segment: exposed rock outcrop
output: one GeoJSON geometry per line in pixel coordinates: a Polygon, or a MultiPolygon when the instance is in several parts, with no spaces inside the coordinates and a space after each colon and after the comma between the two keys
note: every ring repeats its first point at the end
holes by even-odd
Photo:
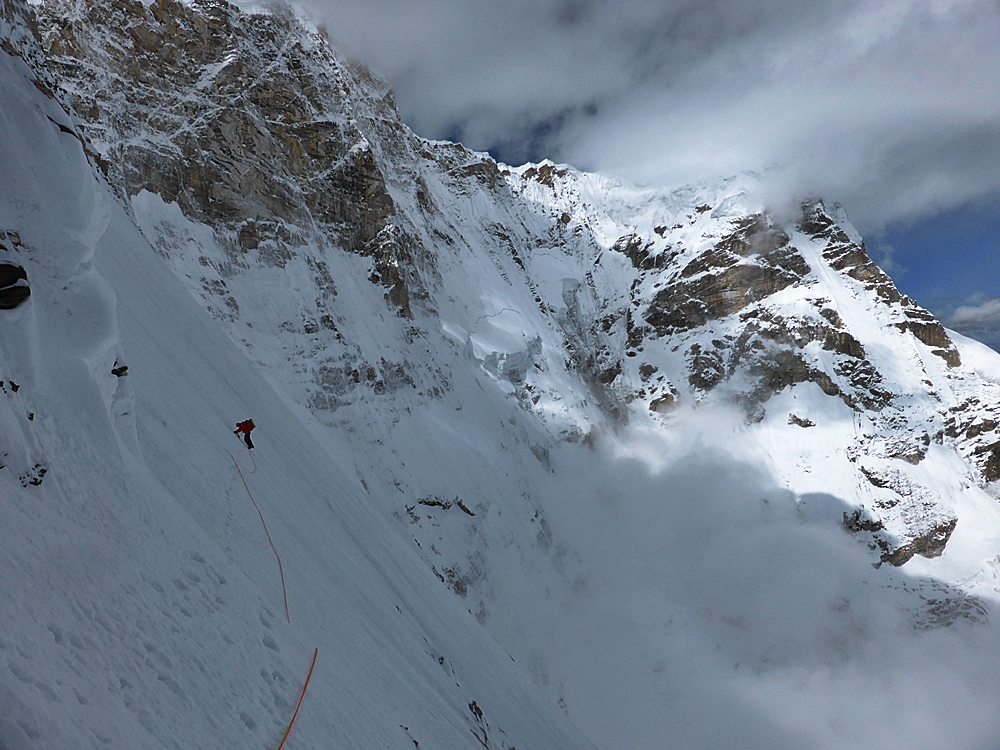
{"type": "Polygon", "coordinates": [[[26,300],[30,293],[26,272],[21,266],[5,263],[0,263],[0,309],[11,309],[15,308],[26,300]]]}

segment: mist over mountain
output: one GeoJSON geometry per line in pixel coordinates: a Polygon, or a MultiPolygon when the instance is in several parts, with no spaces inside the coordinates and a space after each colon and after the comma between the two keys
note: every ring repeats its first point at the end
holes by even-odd
{"type": "Polygon", "coordinates": [[[303,0],[302,5],[316,22],[323,23],[340,49],[364,61],[393,84],[405,120],[423,136],[455,139],[517,163],[547,157],[668,189],[714,176],[766,170],[769,202],[796,201],[806,192],[845,205],[864,233],[879,231],[888,224],[926,218],[998,191],[1000,74],[992,43],[1000,31],[1000,8],[988,0],[947,0],[939,2],[824,0],[807,4],[774,0],[749,5],[731,0],[657,2],[578,0],[503,3],[420,0],[406,4],[349,0],[303,0]]]}
{"type": "MultiPolygon", "coordinates": [[[[287,5],[242,9],[219,0],[47,0],[0,3],[0,309],[0,551],[5,596],[0,605],[0,748],[266,747],[284,747],[739,748],[993,747],[1000,736],[996,566],[1000,565],[1000,354],[945,327],[878,268],[844,209],[830,198],[769,201],[759,173],[716,178],[701,165],[692,184],[667,190],[547,161],[511,166],[452,142],[419,137],[403,122],[391,87],[331,44],[352,29],[350,17],[320,29],[287,5]],[[232,433],[238,422],[253,418],[252,451],[232,433]]],[[[565,8],[570,27],[608,9],[565,8]]]]}

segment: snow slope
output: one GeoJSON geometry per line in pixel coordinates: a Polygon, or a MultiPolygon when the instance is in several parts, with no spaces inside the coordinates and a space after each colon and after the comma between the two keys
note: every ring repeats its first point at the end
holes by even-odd
{"type": "MultiPolygon", "coordinates": [[[[109,332],[87,356],[121,455],[205,534],[220,533],[219,558],[187,544],[170,575],[147,575],[194,614],[173,580],[207,579],[185,555],[193,551],[239,582],[234,556],[253,570],[241,611],[242,641],[281,665],[280,699],[290,704],[314,642],[323,660],[336,639],[365,649],[384,671],[345,674],[331,702],[411,706],[447,747],[476,727],[472,699],[516,746],[572,747],[559,710],[604,748],[992,747],[1000,734],[993,710],[1000,689],[995,608],[1000,540],[992,471],[1000,468],[996,383],[979,373],[992,366],[896,290],[872,263],[842,211],[808,202],[799,218],[782,223],[754,201],[751,178],[714,181],[666,194],[548,163],[511,169],[456,145],[416,138],[398,118],[387,86],[337,57],[321,34],[280,8],[252,15],[215,0],[180,3],[49,1],[38,11],[57,95],[80,116],[76,126],[114,194],[94,262],[117,296],[121,343],[109,332]],[[260,470],[248,478],[286,563],[293,628],[279,641],[282,612],[273,559],[224,446],[241,446],[222,430],[247,415],[257,419],[260,470]],[[465,694],[465,686],[495,673],[474,649],[479,626],[513,656],[516,673],[465,694]],[[368,562],[422,601],[383,599],[368,562]],[[538,723],[515,703],[521,679],[543,696],[538,723]],[[385,630],[397,604],[420,620],[417,629],[385,630]],[[117,382],[107,374],[116,357],[130,365],[130,376],[117,382]],[[441,583],[424,590],[416,560],[441,583]],[[136,237],[131,217],[156,255],[136,237]]],[[[367,723],[388,734],[360,744],[392,747],[417,722],[400,710],[367,723]]],[[[22,476],[46,456],[26,431],[22,476]]],[[[250,716],[257,726],[278,727],[284,706],[250,716]]],[[[153,678],[139,696],[168,695],[153,678]]],[[[178,639],[170,663],[187,664],[178,639]]],[[[27,692],[26,711],[47,699],[27,692]]]]}
{"type": "Polygon", "coordinates": [[[65,112],[33,84],[34,75],[21,59],[0,53],[0,173],[0,227],[21,237],[18,259],[28,271],[33,293],[25,305],[2,314],[2,449],[6,465],[0,472],[3,598],[0,607],[0,748],[275,747],[290,718],[314,648],[320,649],[316,670],[288,747],[590,747],[556,707],[540,700],[529,680],[388,526],[247,360],[179,284],[95,174],[65,112]],[[277,566],[229,452],[234,452],[282,556],[292,624],[285,623],[277,566]],[[251,414],[260,426],[256,473],[229,425],[251,414]],[[116,359],[130,367],[125,378],[109,374],[116,359]],[[40,485],[18,479],[45,468],[40,485]]]}

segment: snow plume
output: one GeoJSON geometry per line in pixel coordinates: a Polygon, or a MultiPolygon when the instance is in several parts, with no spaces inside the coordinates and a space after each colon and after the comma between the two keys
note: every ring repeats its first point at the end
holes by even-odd
{"type": "Polygon", "coordinates": [[[1000,155],[1000,65],[994,42],[1000,32],[1000,10],[992,0],[902,0],[739,3],[732,0],[657,2],[642,0],[609,3],[586,0],[499,3],[434,0],[406,3],[347,0],[300,0],[341,49],[361,59],[391,82],[405,120],[424,136],[454,138],[512,161],[558,158],[584,168],[616,171],[637,180],[671,187],[723,174],[768,168],[774,195],[817,193],[845,204],[864,231],[955,205],[1000,186],[994,165],[1000,155]]]}
{"type": "Polygon", "coordinates": [[[929,582],[888,567],[873,568],[871,554],[839,524],[844,505],[835,496],[793,496],[770,478],[765,454],[752,463],[734,459],[726,445],[747,456],[737,417],[699,415],[667,437],[639,429],[620,439],[607,437],[598,444],[599,461],[587,447],[560,452],[554,460],[557,482],[551,489],[550,521],[555,537],[566,540],[566,565],[576,571],[575,595],[558,604],[570,633],[557,634],[549,645],[556,670],[570,676],[564,693],[569,715],[603,748],[868,748],[892,746],[974,748],[1000,732],[993,706],[1000,687],[995,629],[975,604],[973,618],[960,618],[949,627],[926,629],[920,613],[923,600],[948,596],[929,592],[929,582]]]}

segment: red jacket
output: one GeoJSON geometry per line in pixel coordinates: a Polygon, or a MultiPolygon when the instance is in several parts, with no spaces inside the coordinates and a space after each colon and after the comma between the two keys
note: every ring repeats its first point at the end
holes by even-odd
{"type": "Polygon", "coordinates": [[[236,424],[237,431],[242,433],[249,434],[255,428],[255,424],[252,419],[251,419],[236,424]]]}

